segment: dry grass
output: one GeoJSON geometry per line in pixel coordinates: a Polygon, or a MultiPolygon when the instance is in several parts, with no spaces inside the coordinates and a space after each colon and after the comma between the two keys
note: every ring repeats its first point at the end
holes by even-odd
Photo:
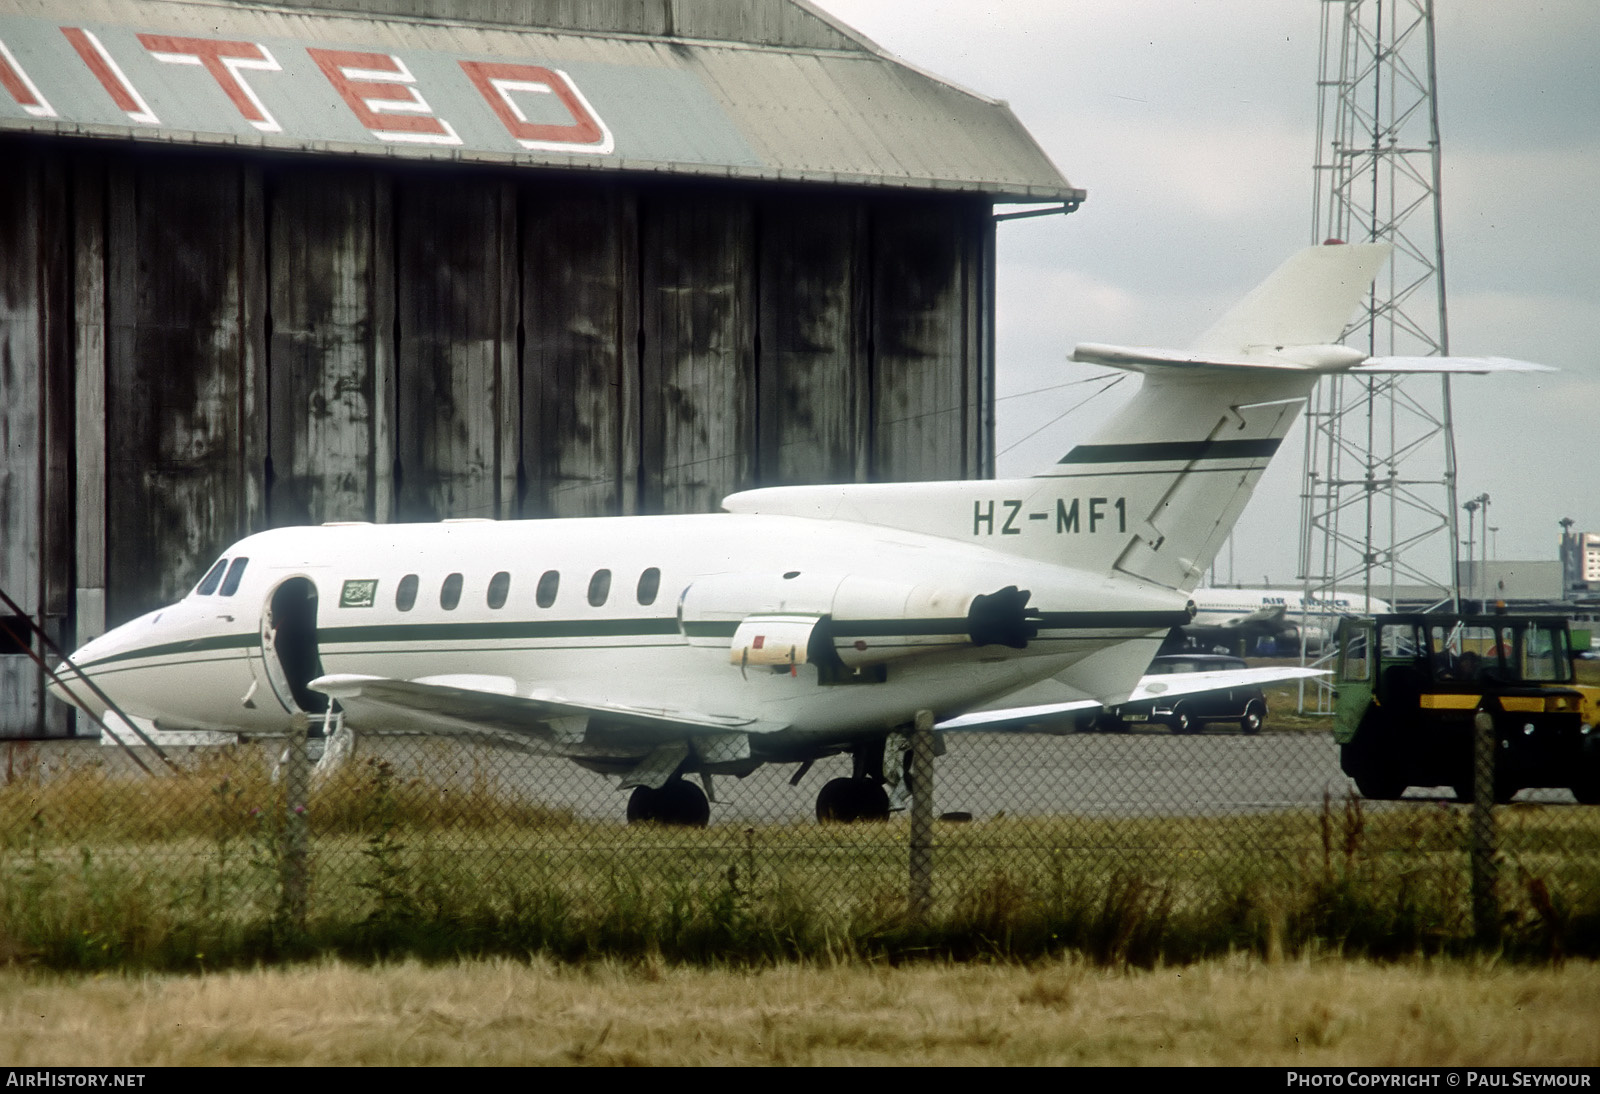
{"type": "Polygon", "coordinates": [[[413,963],[369,969],[340,964],[192,977],[71,978],[12,972],[0,973],[0,1057],[16,1065],[135,1066],[223,1064],[401,1065],[636,1064],[944,1065],[1161,1064],[1278,1065],[1600,1065],[1600,966],[1588,962],[1535,970],[1482,964],[1432,963],[1381,966],[1327,959],[1270,965],[1237,956],[1193,966],[1116,973],[1070,961],[1034,965],[779,966],[753,971],[600,963],[572,966],[499,960],[426,967],[413,963]]]}

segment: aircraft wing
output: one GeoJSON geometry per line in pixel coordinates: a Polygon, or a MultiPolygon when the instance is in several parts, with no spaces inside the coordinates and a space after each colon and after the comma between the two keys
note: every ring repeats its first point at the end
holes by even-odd
{"type": "Polygon", "coordinates": [[[1142,678],[1126,702],[1193,694],[1328,675],[1327,670],[1285,666],[1279,667],[1266,667],[1222,670],[1206,672],[1148,675],[1142,678]]]}
{"type": "Polygon", "coordinates": [[[353,725],[364,733],[395,731],[537,738],[555,742],[564,754],[580,744],[590,720],[603,722],[609,730],[640,731],[639,736],[661,738],[733,733],[769,733],[785,728],[785,724],[730,715],[663,708],[646,708],[568,697],[518,695],[516,682],[510,677],[482,675],[449,675],[406,680],[351,674],[335,674],[312,680],[310,687],[337,700],[353,725]]]}
{"type": "Polygon", "coordinates": [[[1097,700],[1071,700],[1062,702],[972,712],[936,723],[934,729],[942,731],[997,731],[1056,722],[1076,713],[1102,709],[1104,704],[1097,700]]]}
{"type": "MultiPolygon", "coordinates": [[[[1160,674],[1144,676],[1125,702],[1199,693],[1327,675],[1325,670],[1296,667],[1263,667],[1177,674],[1160,674]]],[[[1080,699],[1026,706],[977,711],[937,723],[934,729],[962,731],[993,731],[1051,723],[1080,712],[1099,709],[1106,705],[1099,701],[1080,699]]]]}
{"type": "Polygon", "coordinates": [[[1277,625],[1282,623],[1287,609],[1282,605],[1275,605],[1258,609],[1253,612],[1227,620],[1222,626],[1231,628],[1248,627],[1262,625],[1277,625]]]}

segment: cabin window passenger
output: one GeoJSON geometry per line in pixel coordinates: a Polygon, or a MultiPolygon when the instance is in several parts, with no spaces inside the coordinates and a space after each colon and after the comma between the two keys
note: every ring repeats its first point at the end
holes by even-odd
{"type": "Polygon", "coordinates": [[[607,569],[602,569],[595,572],[590,581],[588,593],[588,600],[591,605],[597,607],[604,605],[608,599],[611,580],[611,572],[607,569]]]}
{"type": "Polygon", "coordinates": [[[555,601],[559,587],[560,577],[559,572],[551,570],[544,573],[541,577],[537,587],[536,596],[536,602],[540,608],[550,608],[555,601]]]}
{"type": "Polygon", "coordinates": [[[233,560],[221,585],[220,596],[231,596],[236,593],[240,585],[249,558],[241,557],[233,560]]]}
{"type": "Polygon", "coordinates": [[[637,587],[637,602],[644,607],[653,604],[658,594],[660,585],[660,572],[659,568],[652,567],[645,570],[640,576],[637,587]]]}
{"type": "Polygon", "coordinates": [[[507,599],[511,578],[509,572],[502,571],[496,573],[491,580],[488,587],[487,600],[488,607],[492,609],[499,609],[503,607],[507,599]]]}
{"type": "Polygon", "coordinates": [[[403,612],[411,610],[415,603],[419,583],[418,576],[414,574],[409,574],[402,578],[397,587],[396,592],[395,604],[397,609],[403,612]]]}
{"type": "Polygon", "coordinates": [[[463,576],[459,573],[452,573],[446,577],[441,587],[440,600],[440,606],[446,610],[453,610],[459,605],[463,582],[463,576]]]}
{"type": "Polygon", "coordinates": [[[215,592],[228,565],[228,560],[224,558],[217,561],[202,579],[195,592],[199,595],[210,595],[215,592]]]}

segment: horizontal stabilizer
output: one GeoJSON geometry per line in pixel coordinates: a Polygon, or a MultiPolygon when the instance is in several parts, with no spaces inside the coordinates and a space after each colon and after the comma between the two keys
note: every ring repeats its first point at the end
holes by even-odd
{"type": "Polygon", "coordinates": [[[1268,371],[1315,372],[1347,369],[1366,359],[1361,352],[1341,345],[1274,346],[1272,351],[1253,355],[1205,355],[1189,352],[1143,347],[1129,347],[1083,342],[1076,347],[1071,359],[1076,362],[1107,365],[1132,371],[1148,372],[1160,369],[1185,369],[1209,371],[1268,371]]]}
{"type": "Polygon", "coordinates": [[[1368,358],[1361,364],[1351,369],[1352,373],[1413,373],[1470,374],[1510,373],[1554,373],[1558,370],[1549,366],[1503,357],[1430,356],[1426,357],[1398,356],[1377,356],[1368,358]]]}

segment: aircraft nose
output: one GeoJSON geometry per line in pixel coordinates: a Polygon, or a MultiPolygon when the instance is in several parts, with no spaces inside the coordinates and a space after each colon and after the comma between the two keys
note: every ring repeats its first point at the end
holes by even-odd
{"type": "MultiPolygon", "coordinates": [[[[57,699],[70,704],[75,702],[68,692],[64,682],[74,679],[74,675],[67,662],[63,661],[52,667],[54,675],[45,688],[48,693],[57,699]]],[[[74,693],[84,689],[80,688],[73,688],[74,693]]]]}
{"type": "Polygon", "coordinates": [[[97,665],[129,647],[136,629],[144,618],[117,627],[89,641],[69,655],[67,659],[54,666],[55,674],[47,689],[51,695],[74,706],[86,705],[97,715],[102,715],[108,707],[84,678],[94,679],[97,665]]]}
{"type": "Polygon", "coordinates": [[[57,699],[75,707],[86,705],[97,715],[105,713],[105,705],[85,682],[84,678],[75,667],[86,663],[93,658],[86,656],[98,639],[73,652],[67,659],[53,666],[53,678],[49,681],[46,691],[57,699]]]}

